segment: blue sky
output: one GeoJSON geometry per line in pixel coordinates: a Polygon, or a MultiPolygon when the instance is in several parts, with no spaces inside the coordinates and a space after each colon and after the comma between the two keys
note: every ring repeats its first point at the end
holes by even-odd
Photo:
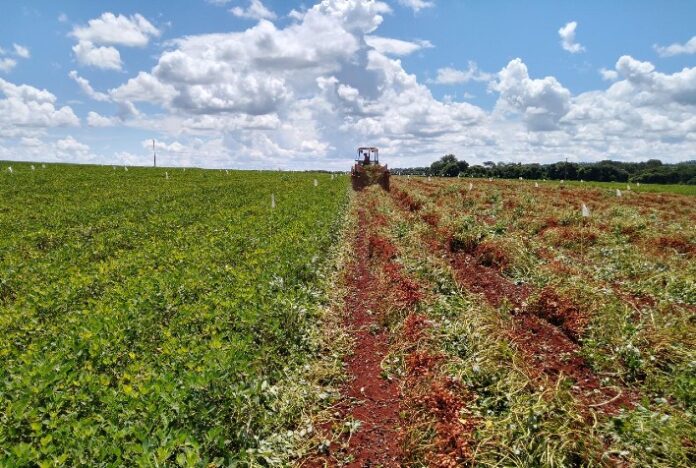
{"type": "Polygon", "coordinates": [[[147,165],[152,158],[147,142],[155,137],[162,164],[244,168],[347,168],[356,146],[368,144],[382,148],[382,159],[394,166],[426,165],[447,152],[474,163],[487,160],[551,162],[564,158],[580,161],[608,159],[637,160],[655,157],[671,162],[696,158],[696,1],[607,2],[416,0],[332,0],[297,2],[273,0],[103,1],[98,2],[5,0],[0,18],[0,159],[147,165]]]}

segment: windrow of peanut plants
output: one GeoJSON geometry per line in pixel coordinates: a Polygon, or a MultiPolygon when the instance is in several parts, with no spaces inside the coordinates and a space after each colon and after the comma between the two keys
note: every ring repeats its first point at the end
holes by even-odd
{"type": "Polygon", "coordinates": [[[690,466],[695,462],[696,342],[695,232],[696,211],[691,197],[667,194],[610,191],[602,188],[553,186],[526,181],[444,180],[395,178],[391,195],[407,218],[398,228],[406,260],[438,286],[439,300],[427,309],[437,339],[432,339],[432,353],[444,353],[445,373],[464,383],[467,403],[460,416],[475,423],[471,444],[473,461],[486,465],[508,464],[566,466],[572,464],[659,466],[690,466]],[[581,216],[582,202],[589,208],[590,217],[581,216]]]}
{"type": "Polygon", "coordinates": [[[287,464],[313,427],[305,420],[308,410],[325,396],[319,382],[308,380],[320,352],[321,323],[347,201],[347,178],[318,174],[106,167],[12,164],[13,170],[0,173],[0,383],[0,465],[226,466],[232,463],[287,464]]]}

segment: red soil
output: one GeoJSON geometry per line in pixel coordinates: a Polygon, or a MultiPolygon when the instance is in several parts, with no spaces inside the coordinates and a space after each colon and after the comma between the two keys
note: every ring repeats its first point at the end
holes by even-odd
{"type": "Polygon", "coordinates": [[[475,248],[474,255],[479,263],[484,266],[493,267],[499,270],[503,271],[508,269],[511,262],[507,252],[496,243],[489,241],[484,241],[475,248]]]}
{"type": "Polygon", "coordinates": [[[455,273],[456,280],[472,292],[482,294],[491,305],[498,307],[505,301],[514,306],[520,308],[532,290],[527,285],[515,285],[500,274],[496,269],[482,265],[471,255],[459,252],[449,253],[449,258],[455,273]]]}
{"type": "Polygon", "coordinates": [[[399,443],[399,417],[400,397],[399,388],[396,381],[383,378],[381,364],[389,349],[388,332],[379,326],[380,301],[384,295],[379,279],[371,272],[371,260],[379,262],[394,255],[395,251],[385,240],[370,234],[372,228],[366,210],[360,210],[358,229],[353,245],[354,261],[350,266],[346,278],[348,292],[345,298],[345,320],[355,339],[354,353],[346,360],[346,371],[349,377],[342,391],[345,403],[341,407],[340,421],[349,420],[360,421],[360,426],[351,434],[342,434],[342,443],[334,442],[329,449],[329,454],[315,455],[304,462],[303,466],[337,466],[340,460],[352,456],[349,466],[357,467],[374,466],[395,467],[400,465],[401,449],[399,443]]]}
{"type": "Polygon", "coordinates": [[[696,255],[696,244],[683,237],[675,236],[663,236],[653,240],[654,244],[658,247],[664,249],[672,249],[681,254],[684,254],[690,257],[696,255]]]}
{"type": "Polygon", "coordinates": [[[405,191],[399,190],[393,190],[392,192],[396,201],[402,206],[406,208],[410,211],[415,211],[419,210],[422,206],[421,202],[414,200],[410,194],[405,191]]]}
{"type": "Polygon", "coordinates": [[[529,313],[547,321],[556,326],[567,336],[574,342],[578,342],[589,322],[589,317],[567,298],[559,296],[552,288],[547,287],[543,289],[539,295],[525,308],[525,312],[529,313]]]}

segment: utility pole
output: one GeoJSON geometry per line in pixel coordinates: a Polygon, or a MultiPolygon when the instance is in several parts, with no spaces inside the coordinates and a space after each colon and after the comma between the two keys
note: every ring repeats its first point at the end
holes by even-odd
{"type": "Polygon", "coordinates": [[[152,141],[153,155],[153,159],[155,169],[157,167],[157,163],[155,145],[155,139],[153,139],[152,141]]]}

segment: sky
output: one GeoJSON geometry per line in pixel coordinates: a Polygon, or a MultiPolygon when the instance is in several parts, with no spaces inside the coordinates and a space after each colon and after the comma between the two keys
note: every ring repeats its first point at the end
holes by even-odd
{"type": "Polygon", "coordinates": [[[154,138],[159,165],[252,169],[348,169],[358,146],[379,146],[381,160],[391,167],[424,166],[448,153],[470,162],[534,162],[662,159],[666,163],[696,159],[696,2],[666,0],[621,2],[417,0],[197,0],[103,1],[4,0],[0,24],[0,160],[151,165],[154,138]]]}

